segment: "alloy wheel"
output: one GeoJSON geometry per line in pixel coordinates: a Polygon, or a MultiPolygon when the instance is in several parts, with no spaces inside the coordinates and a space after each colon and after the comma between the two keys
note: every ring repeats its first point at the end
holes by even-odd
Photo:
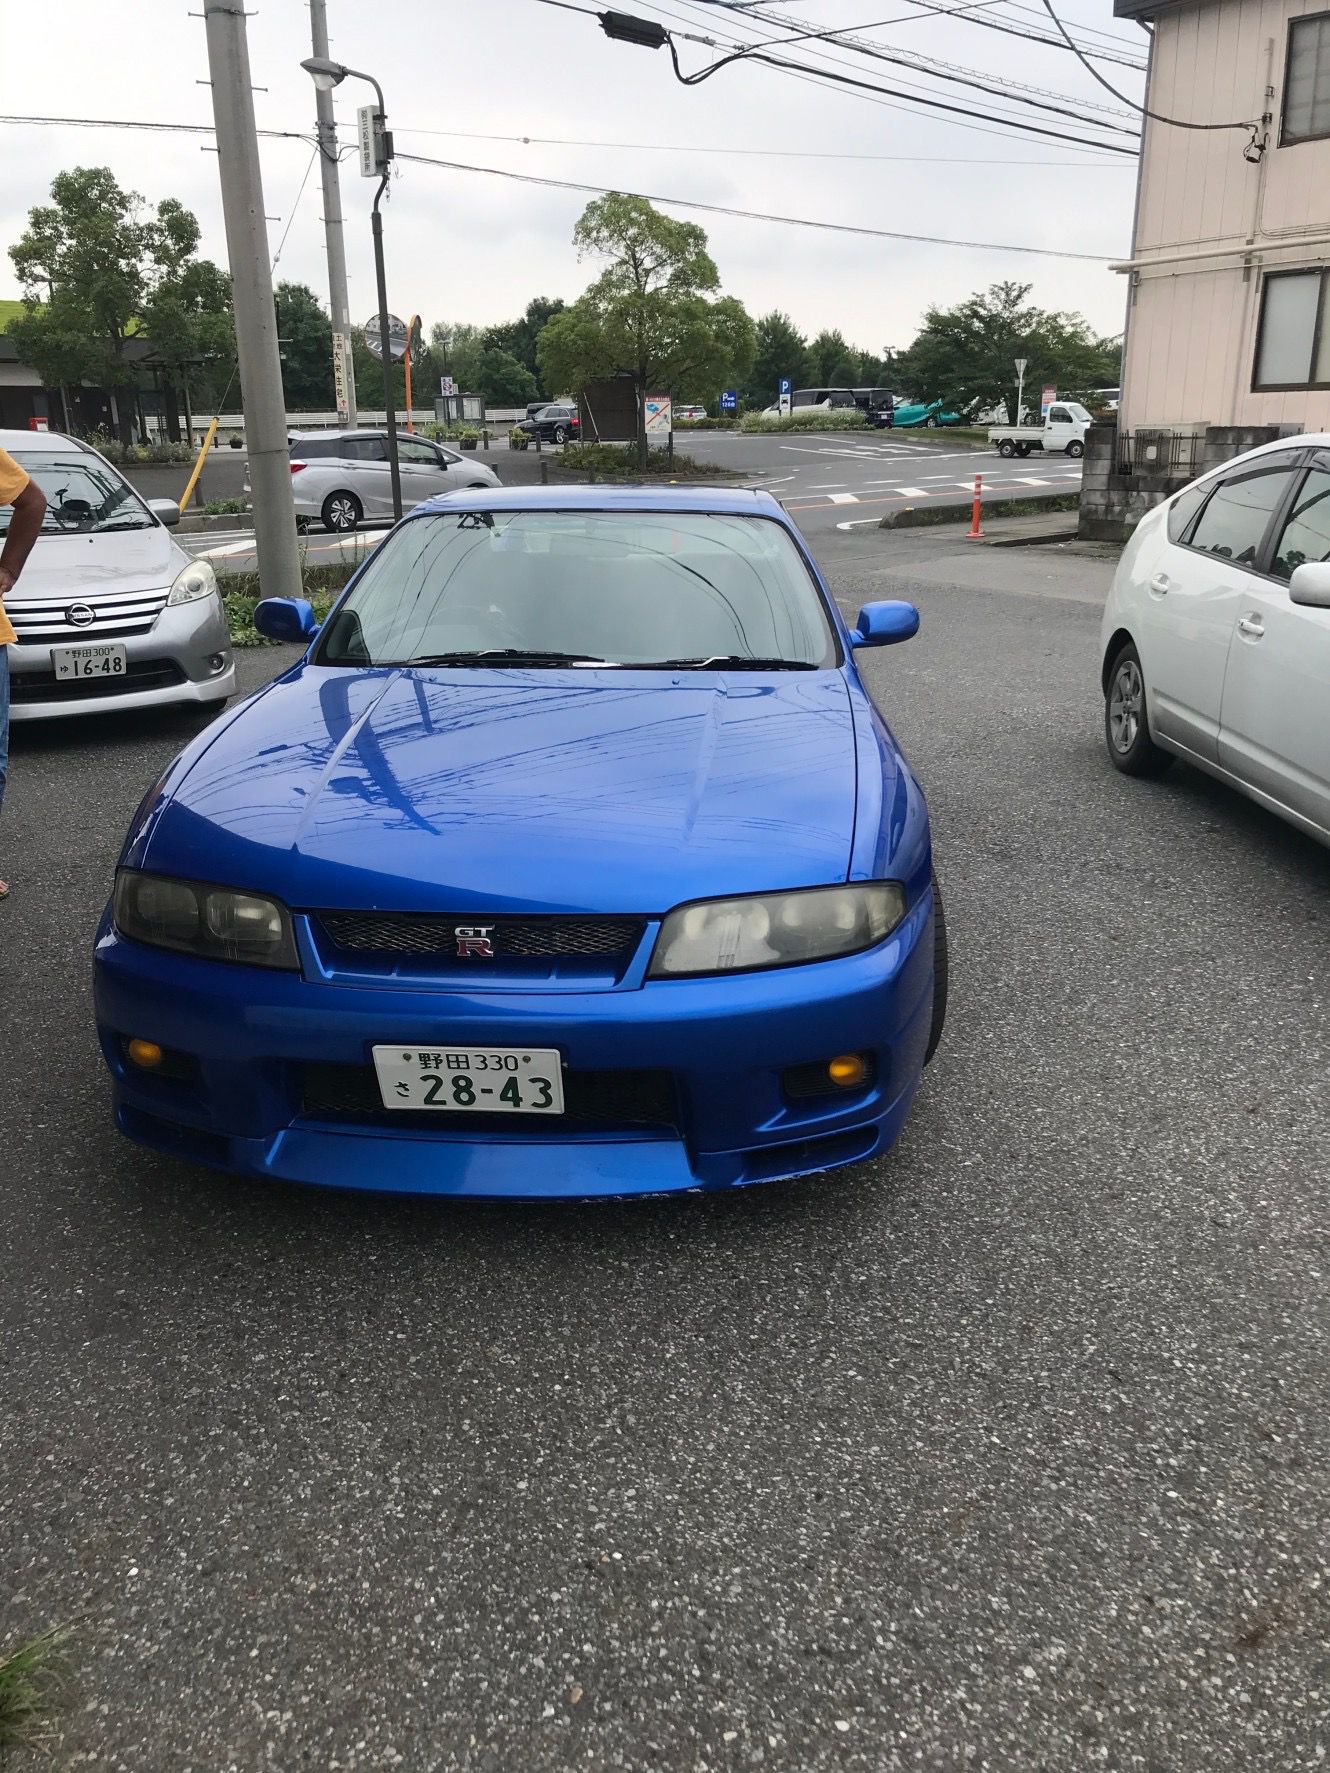
{"type": "Polygon", "coordinates": [[[1112,742],[1116,751],[1124,756],[1130,752],[1135,744],[1144,718],[1144,685],[1139,667],[1135,659],[1126,659],[1120,663],[1114,675],[1109,702],[1109,728],[1112,742]]]}

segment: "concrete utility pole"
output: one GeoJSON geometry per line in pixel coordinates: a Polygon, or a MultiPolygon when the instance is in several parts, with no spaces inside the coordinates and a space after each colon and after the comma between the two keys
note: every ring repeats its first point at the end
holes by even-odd
{"type": "Polygon", "coordinates": [[[248,53],[245,0],[203,0],[227,248],[233,288],[233,302],[260,581],[264,596],[297,597],[302,595],[282,377],[248,53]]]}
{"type": "MultiPolygon", "coordinates": [[[[358,418],[344,240],[336,130],[331,91],[316,87],[316,116],[321,165],[325,235],[328,269],[335,373],[340,353],[345,387],[345,413],[338,413],[343,423],[355,428],[358,418]]],[[[309,0],[312,46],[315,57],[329,58],[326,0],[309,0]]]]}

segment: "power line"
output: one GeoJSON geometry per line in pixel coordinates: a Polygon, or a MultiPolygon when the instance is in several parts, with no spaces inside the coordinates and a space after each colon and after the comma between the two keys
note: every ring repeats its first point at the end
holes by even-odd
{"type": "Polygon", "coordinates": [[[621,194],[631,196],[653,203],[739,218],[840,233],[918,243],[1104,263],[1114,262],[1110,256],[1007,243],[955,239],[754,211],[699,201],[563,180],[497,168],[458,163],[427,156],[399,153],[396,158],[401,161],[505,178],[519,182],[595,195],[621,194]]]}
{"type": "MultiPolygon", "coordinates": [[[[1137,108],[1143,116],[1163,124],[1190,130],[1246,130],[1259,131],[1262,119],[1248,119],[1235,122],[1198,122],[1177,119],[1154,111],[1141,103],[1137,108]]],[[[1071,39],[1050,0],[1043,0],[1045,10],[1066,41],[1068,47],[1074,53],[1094,79],[1117,97],[1123,97],[1093,66],[1071,39]]]]}
{"type": "MultiPolygon", "coordinates": [[[[75,128],[110,128],[137,131],[199,134],[211,136],[215,134],[214,126],[133,120],[59,117],[40,115],[0,114],[0,124],[28,125],[42,127],[57,126],[75,128]]],[[[303,141],[308,145],[312,138],[305,132],[258,129],[256,133],[261,137],[303,141]]]]}
{"type": "MultiPolygon", "coordinates": [[[[1122,159],[1096,161],[1087,158],[1065,161],[1029,159],[1003,160],[989,156],[945,157],[928,154],[903,155],[795,149],[749,148],[726,145],[701,145],[678,143],[647,143],[497,134],[459,130],[423,128],[398,125],[394,135],[490,141],[523,145],[597,149],[615,151],[642,151],[701,154],[710,157],[721,155],[848,161],[939,164],[1073,168],[1099,165],[1122,169],[1122,159]]],[[[770,0],[755,0],[764,4],[770,0]]]]}

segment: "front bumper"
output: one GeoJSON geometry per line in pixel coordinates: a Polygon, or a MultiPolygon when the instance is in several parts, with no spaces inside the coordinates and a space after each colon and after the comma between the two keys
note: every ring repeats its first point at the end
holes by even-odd
{"type": "Polygon", "coordinates": [[[125,677],[60,684],[55,679],[51,659],[52,643],[11,645],[8,652],[11,677],[11,719],[16,722],[175,705],[207,705],[219,703],[236,692],[236,674],[227,623],[219,597],[208,596],[193,603],[164,607],[149,631],[132,635],[70,632],[58,645],[103,644],[104,640],[125,646],[127,670],[125,677]]]}
{"type": "Polygon", "coordinates": [[[256,1177],[355,1189],[484,1198],[578,1198],[726,1188],[836,1167],[872,1156],[895,1141],[919,1082],[933,1004],[933,912],[928,892],[888,941],[869,953],[815,965],[723,978],[657,981],[630,991],[485,993],[317,983],[303,976],[195,960],[125,941],[103,920],[96,947],[95,998],[99,1038],[113,1078],[116,1122],[127,1136],[169,1153],[256,1177]],[[668,1073],[675,1106],[671,1124],[576,1126],[499,1115],[459,1131],[444,1115],[393,1125],[385,1114],[346,1118],[310,1102],[310,1067],[370,1068],[372,1045],[399,1042],[499,1047],[532,1044],[559,1050],[567,1079],[668,1073]],[[792,1099],[781,1089],[784,1071],[848,1051],[872,1052],[877,1068],[871,1085],[844,1095],[792,1099]],[[188,1060],[187,1074],[175,1078],[137,1071],[125,1058],[125,1041],[148,1039],[188,1060]]]}

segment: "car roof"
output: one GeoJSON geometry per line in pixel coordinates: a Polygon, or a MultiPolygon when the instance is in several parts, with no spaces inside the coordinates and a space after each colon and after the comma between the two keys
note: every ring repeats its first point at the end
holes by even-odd
{"type": "Polygon", "coordinates": [[[626,483],[622,485],[518,486],[473,489],[438,496],[417,506],[413,514],[470,511],[653,511],[775,517],[791,528],[792,524],[773,495],[761,488],[715,487],[626,483]]]}
{"type": "Polygon", "coordinates": [[[35,452],[63,453],[71,448],[82,450],[88,448],[80,440],[55,431],[33,431],[25,429],[0,429],[0,445],[7,453],[24,452],[30,454],[35,452]]]}

